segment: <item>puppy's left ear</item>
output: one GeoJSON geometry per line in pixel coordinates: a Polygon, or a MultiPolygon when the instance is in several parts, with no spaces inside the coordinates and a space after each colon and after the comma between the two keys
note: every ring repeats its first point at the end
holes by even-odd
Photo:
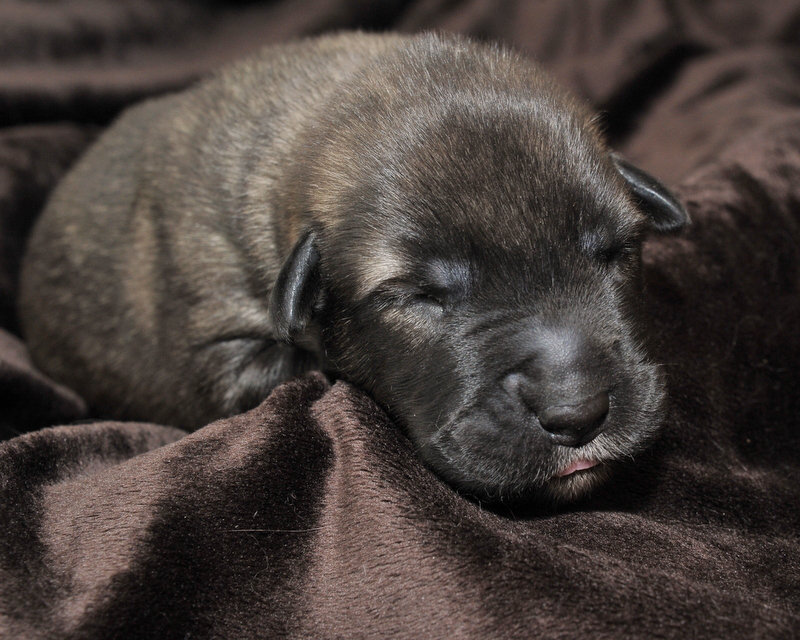
{"type": "Polygon", "coordinates": [[[628,184],[641,209],[650,219],[654,230],[658,232],[666,232],[675,231],[686,225],[689,221],[689,216],[682,204],[659,182],[652,176],[612,152],[612,158],[619,172],[628,184]]]}
{"type": "Polygon", "coordinates": [[[269,311],[276,338],[289,342],[305,329],[314,312],[319,295],[319,275],[318,268],[320,255],[317,249],[313,231],[308,231],[296,244],[280,270],[270,296],[269,311]]]}

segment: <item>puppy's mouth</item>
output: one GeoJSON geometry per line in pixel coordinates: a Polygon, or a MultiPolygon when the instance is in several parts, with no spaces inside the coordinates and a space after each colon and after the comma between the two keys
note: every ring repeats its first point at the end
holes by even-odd
{"type": "Polygon", "coordinates": [[[550,499],[556,502],[573,501],[585,497],[595,488],[607,480],[610,475],[609,465],[605,462],[592,457],[580,457],[567,464],[554,474],[545,484],[544,490],[550,499]]]}
{"type": "Polygon", "coordinates": [[[555,477],[565,477],[594,467],[598,465],[600,461],[589,459],[578,459],[567,466],[555,474],[555,477]]]}

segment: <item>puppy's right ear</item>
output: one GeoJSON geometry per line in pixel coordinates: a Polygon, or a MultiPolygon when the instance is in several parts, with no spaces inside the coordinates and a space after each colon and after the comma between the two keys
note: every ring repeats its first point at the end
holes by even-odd
{"type": "Polygon", "coordinates": [[[320,255],[316,247],[314,231],[308,231],[297,243],[281,268],[271,293],[269,304],[269,311],[276,338],[289,342],[306,327],[313,314],[318,295],[319,279],[318,266],[320,255]]]}

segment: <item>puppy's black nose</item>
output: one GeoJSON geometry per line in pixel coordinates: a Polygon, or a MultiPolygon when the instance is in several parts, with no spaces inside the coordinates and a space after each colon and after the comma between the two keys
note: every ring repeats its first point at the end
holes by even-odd
{"type": "Polygon", "coordinates": [[[526,411],[535,416],[541,428],[552,441],[563,446],[578,447],[590,442],[603,430],[610,407],[609,382],[612,360],[603,344],[587,332],[568,326],[552,328],[535,327],[531,331],[519,333],[519,353],[523,356],[515,369],[503,378],[500,386],[512,403],[516,402],[514,409],[526,411]]]}
{"type": "Polygon", "coordinates": [[[600,433],[604,421],[609,409],[609,397],[607,392],[603,391],[589,397],[573,402],[551,405],[537,411],[539,421],[543,429],[550,433],[559,444],[576,447],[588,443],[600,433]]]}

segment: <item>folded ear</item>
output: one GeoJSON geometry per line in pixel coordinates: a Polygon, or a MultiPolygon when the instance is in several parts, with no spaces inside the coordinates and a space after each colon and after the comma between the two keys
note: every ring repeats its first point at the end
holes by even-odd
{"type": "Polygon", "coordinates": [[[678,230],[689,222],[689,216],[682,204],[659,182],[651,175],[633,165],[616,154],[611,154],[619,172],[629,185],[641,209],[651,220],[653,229],[659,232],[666,232],[678,230]]]}
{"type": "Polygon", "coordinates": [[[305,328],[312,316],[318,295],[319,280],[318,265],[320,256],[315,243],[315,234],[309,230],[296,244],[280,270],[270,296],[269,310],[276,338],[289,342],[305,328]]]}

